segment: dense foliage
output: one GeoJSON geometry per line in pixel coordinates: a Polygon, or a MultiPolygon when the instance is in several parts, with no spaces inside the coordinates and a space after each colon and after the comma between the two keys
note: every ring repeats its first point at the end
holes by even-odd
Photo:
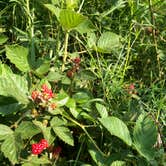
{"type": "Polygon", "coordinates": [[[166,1],[162,0],[0,0],[0,117],[0,166],[12,165],[33,166],[45,165],[58,166],[131,166],[164,166],[166,162],[165,148],[166,134],[166,61],[166,1]]]}

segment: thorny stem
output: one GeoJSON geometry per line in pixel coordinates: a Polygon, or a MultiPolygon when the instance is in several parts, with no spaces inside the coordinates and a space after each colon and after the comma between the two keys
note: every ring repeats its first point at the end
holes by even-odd
{"type": "Polygon", "coordinates": [[[65,69],[65,66],[68,53],[67,51],[68,47],[69,31],[67,31],[65,36],[64,47],[64,51],[63,60],[62,69],[62,73],[65,69]]]}

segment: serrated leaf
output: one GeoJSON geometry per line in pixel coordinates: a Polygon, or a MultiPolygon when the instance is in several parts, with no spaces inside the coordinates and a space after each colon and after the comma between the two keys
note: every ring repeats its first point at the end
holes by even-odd
{"type": "Polygon", "coordinates": [[[35,125],[31,122],[29,121],[24,121],[16,128],[15,132],[20,133],[22,138],[22,139],[26,139],[31,138],[35,135],[41,132],[41,130],[35,125]]]}
{"type": "Polygon", "coordinates": [[[53,13],[51,14],[54,14],[57,18],[58,20],[59,18],[59,14],[61,10],[60,8],[53,6],[55,5],[49,4],[44,4],[45,7],[53,13]]]}
{"type": "Polygon", "coordinates": [[[121,120],[116,117],[110,116],[112,117],[100,118],[99,119],[99,120],[101,123],[110,133],[111,134],[115,136],[116,136],[122,140],[127,144],[130,146],[132,145],[132,142],[129,131],[125,123],[121,120]]]}
{"type": "Polygon", "coordinates": [[[75,28],[80,24],[84,22],[86,19],[86,17],[78,13],[71,10],[65,9],[63,9],[60,11],[59,20],[62,26],[65,30],[71,30],[75,28]]]}
{"type": "Polygon", "coordinates": [[[54,117],[51,121],[51,126],[57,136],[66,143],[72,146],[74,146],[74,140],[70,130],[65,126],[66,123],[67,122],[57,117],[54,117]]]}
{"type": "Polygon", "coordinates": [[[28,104],[29,102],[27,94],[28,94],[28,84],[24,77],[22,77],[18,75],[12,74],[7,74],[9,75],[1,76],[0,77],[0,95],[8,97],[12,97],[16,99],[18,101],[23,104],[28,104]]]}
{"type": "Polygon", "coordinates": [[[108,117],[108,113],[106,107],[104,105],[97,103],[96,102],[96,106],[97,110],[99,113],[101,117],[102,118],[104,118],[108,117]]]}
{"type": "Polygon", "coordinates": [[[28,48],[26,48],[22,46],[15,46],[11,45],[13,46],[6,46],[6,55],[9,60],[14,64],[15,64],[18,69],[24,72],[26,72],[30,70],[30,66],[28,62],[28,55],[29,51],[28,48]]]}
{"type": "Polygon", "coordinates": [[[52,144],[55,138],[55,137],[51,131],[51,127],[47,127],[42,123],[39,121],[35,121],[37,120],[33,121],[34,124],[38,127],[39,127],[44,136],[44,138],[49,142],[47,143],[52,144]]]}
{"type": "Polygon", "coordinates": [[[134,139],[134,145],[138,152],[148,160],[149,160],[153,159],[155,151],[153,147],[157,139],[157,129],[154,123],[150,117],[145,114],[141,114],[138,119],[134,128],[134,135],[133,133],[134,139]]]}
{"type": "Polygon", "coordinates": [[[7,138],[11,135],[13,134],[13,130],[9,129],[11,128],[5,125],[1,124],[0,125],[0,140],[3,140],[7,138]]]}
{"type": "Polygon", "coordinates": [[[116,48],[120,47],[121,45],[120,40],[120,36],[112,32],[104,32],[100,37],[97,43],[97,49],[99,52],[106,53],[110,53],[116,48]]]}
{"type": "Polygon", "coordinates": [[[11,137],[7,137],[4,142],[3,142],[1,146],[1,150],[4,154],[4,156],[8,158],[12,164],[14,164],[18,163],[18,161],[20,153],[22,147],[22,143],[21,136],[16,134],[12,134],[12,135],[9,136],[11,137]]]}

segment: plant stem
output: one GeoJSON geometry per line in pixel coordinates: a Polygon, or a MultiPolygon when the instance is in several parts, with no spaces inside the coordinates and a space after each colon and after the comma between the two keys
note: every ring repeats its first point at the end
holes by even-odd
{"type": "Polygon", "coordinates": [[[64,117],[72,122],[81,128],[85,133],[92,143],[102,156],[105,156],[105,154],[103,153],[95,142],[89,134],[84,125],[81,124],[68,116],[63,114],[64,117]]]}
{"type": "Polygon", "coordinates": [[[68,53],[67,51],[68,47],[69,31],[67,31],[65,36],[64,47],[64,51],[63,60],[62,69],[62,73],[65,69],[65,66],[68,53]]]}

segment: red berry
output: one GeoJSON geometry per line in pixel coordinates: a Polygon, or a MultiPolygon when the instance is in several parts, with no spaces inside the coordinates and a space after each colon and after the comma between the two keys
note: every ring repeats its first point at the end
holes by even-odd
{"type": "Polygon", "coordinates": [[[41,153],[42,153],[43,149],[43,148],[42,144],[41,144],[35,143],[37,144],[32,144],[32,154],[37,155],[41,153]]]}
{"type": "Polygon", "coordinates": [[[39,145],[40,143],[43,148],[44,149],[48,148],[49,145],[47,140],[45,139],[41,139],[39,143],[39,145]]]}

